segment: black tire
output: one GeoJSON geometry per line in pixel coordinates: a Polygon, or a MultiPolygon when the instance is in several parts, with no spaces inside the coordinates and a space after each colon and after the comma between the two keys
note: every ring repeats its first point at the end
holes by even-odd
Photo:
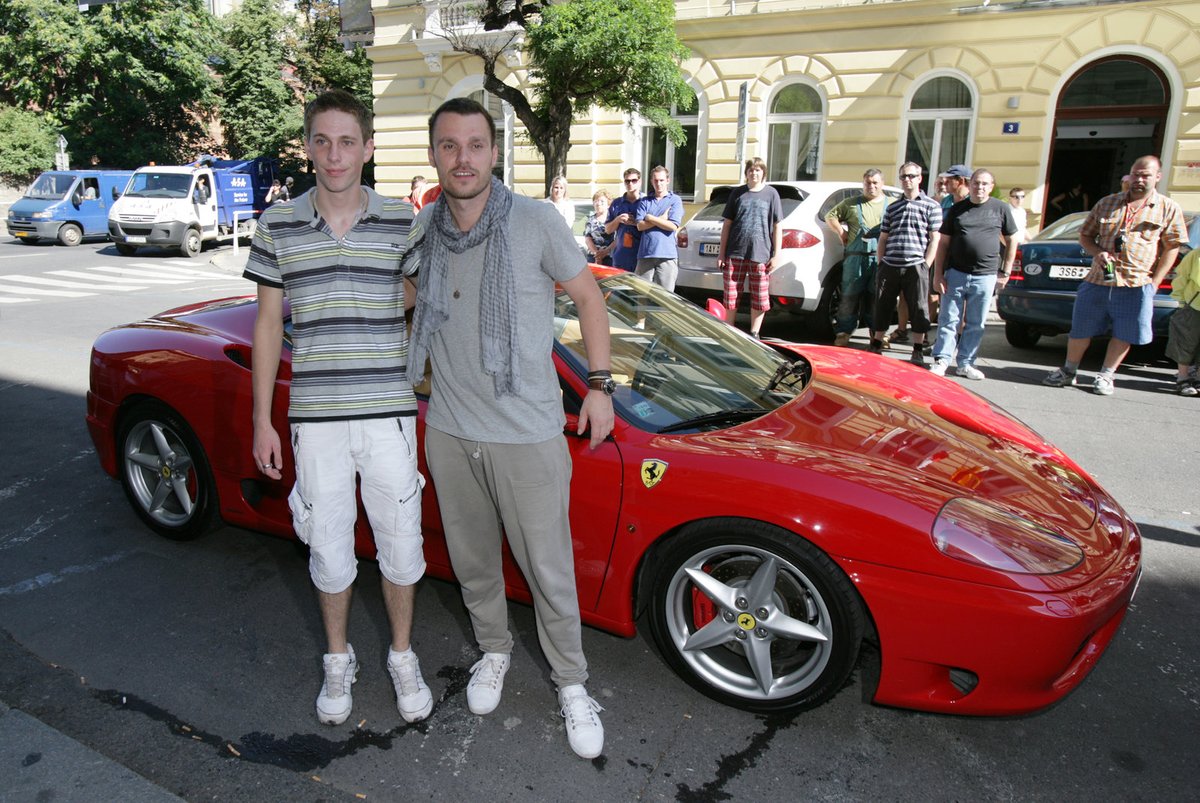
{"type": "Polygon", "coordinates": [[[180,251],[182,255],[189,258],[196,259],[200,257],[203,244],[199,230],[193,229],[189,229],[185,234],[182,244],[180,246],[180,251]]]}
{"type": "Polygon", "coordinates": [[[695,689],[719,702],[753,712],[801,711],[826,702],[845,686],[856,665],[866,626],[866,610],[848,578],[827,555],[800,537],[765,523],[741,519],[715,519],[690,525],[670,542],[652,567],[650,629],[657,646],[670,667],[695,689]],[[703,591],[692,577],[704,575],[710,591],[703,591]],[[755,586],[761,582],[764,588],[755,595],[755,586]]]}
{"type": "Polygon", "coordinates": [[[83,238],[82,230],[76,224],[70,223],[64,223],[59,229],[57,237],[59,243],[65,246],[70,247],[78,246],[82,242],[83,238]]]}
{"type": "Polygon", "coordinates": [[[118,435],[118,470],[125,493],[138,516],[154,531],[171,540],[190,540],[200,537],[215,527],[218,507],[215,486],[206,456],[190,427],[174,410],[159,402],[151,400],[140,403],[124,417],[118,435]]]}
{"type": "Polygon", "coordinates": [[[828,275],[822,285],[821,297],[816,310],[806,316],[805,321],[808,337],[817,342],[832,342],[836,333],[836,320],[841,294],[841,285],[842,267],[839,263],[828,275]]]}
{"type": "Polygon", "coordinates": [[[1007,342],[1014,347],[1030,349],[1035,348],[1042,334],[1032,326],[1011,321],[1005,321],[1005,334],[1007,342]]]}
{"type": "Polygon", "coordinates": [[[131,256],[135,254],[137,250],[137,247],[124,243],[118,243],[114,243],[116,249],[119,254],[125,256],[131,256]]]}

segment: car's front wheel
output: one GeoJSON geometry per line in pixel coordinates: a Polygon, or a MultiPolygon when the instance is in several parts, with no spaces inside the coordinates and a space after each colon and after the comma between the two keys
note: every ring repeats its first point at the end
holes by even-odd
{"type": "Polygon", "coordinates": [[[656,562],[652,579],[651,633],[669,665],[694,688],[723,703],[755,712],[798,711],[821,705],[844,687],[856,664],[866,625],[865,607],[847,577],[826,554],[798,536],[763,523],[736,519],[717,519],[690,525],[673,540],[656,562]]]}
{"type": "Polygon", "coordinates": [[[140,404],[125,417],[119,433],[120,476],[124,490],[135,511],[147,525],[161,535],[174,540],[189,540],[207,533],[216,523],[217,504],[215,486],[204,451],[188,424],[172,409],[157,401],[147,401],[140,404]]]}
{"type": "Polygon", "coordinates": [[[1009,344],[1018,348],[1035,348],[1042,334],[1035,327],[1007,320],[1005,324],[1005,336],[1009,344]]]}
{"type": "Polygon", "coordinates": [[[83,236],[82,231],[79,226],[72,223],[64,223],[60,228],[58,234],[58,240],[60,244],[70,247],[78,246],[82,242],[83,236]]]}
{"type": "Polygon", "coordinates": [[[203,244],[200,232],[195,229],[190,229],[185,233],[183,242],[180,247],[180,251],[182,256],[194,259],[199,258],[201,254],[203,244]]]}

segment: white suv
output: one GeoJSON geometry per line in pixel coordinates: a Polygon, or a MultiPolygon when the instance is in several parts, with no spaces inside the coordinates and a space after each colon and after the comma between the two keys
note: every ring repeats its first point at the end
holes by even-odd
{"type": "MultiPolygon", "coordinates": [[[[823,219],[842,200],[862,194],[862,182],[800,181],[796,182],[769,182],[780,194],[783,211],[782,264],[771,274],[769,289],[772,305],[809,318],[811,335],[822,339],[832,339],[840,287],[843,245],[823,219]]],[[[713,191],[709,202],[678,231],[679,270],[675,289],[677,293],[695,301],[723,297],[723,279],[717,260],[725,204],[734,186],[720,186],[713,191]]],[[[893,198],[901,196],[898,189],[886,186],[884,193],[893,198]]]]}

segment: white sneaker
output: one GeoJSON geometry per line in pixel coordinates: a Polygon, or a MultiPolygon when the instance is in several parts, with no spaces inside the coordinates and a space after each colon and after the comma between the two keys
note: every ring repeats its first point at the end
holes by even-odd
{"type": "Polygon", "coordinates": [[[945,376],[949,365],[948,361],[938,360],[933,363],[930,369],[930,373],[939,376],[945,376]]]}
{"type": "Polygon", "coordinates": [[[957,368],[956,371],[957,376],[972,380],[982,380],[985,378],[985,374],[974,366],[972,365],[965,365],[957,368]]]}
{"type": "Polygon", "coordinates": [[[332,653],[323,655],[324,681],[316,702],[317,715],[320,723],[330,725],[340,725],[349,717],[352,707],[352,685],[357,679],[358,665],[352,646],[347,644],[347,653],[332,653]]]}
{"type": "Polygon", "coordinates": [[[426,718],[432,710],[433,700],[431,693],[422,677],[417,657],[413,652],[399,653],[389,648],[387,667],[397,695],[397,707],[403,719],[410,723],[419,721],[426,718]]]}
{"type": "Polygon", "coordinates": [[[494,711],[500,702],[504,678],[510,665],[510,655],[501,653],[485,653],[482,658],[471,667],[472,675],[467,687],[467,699],[469,711],[477,715],[485,715],[494,711]]]}
{"type": "Polygon", "coordinates": [[[1099,374],[1095,377],[1092,387],[1092,390],[1095,394],[1108,396],[1114,394],[1114,385],[1111,375],[1099,374]]]}
{"type": "Polygon", "coordinates": [[[604,737],[603,726],[597,714],[604,709],[588,695],[584,685],[574,684],[564,687],[559,691],[560,713],[564,718],[569,743],[574,752],[582,758],[591,759],[600,755],[603,749],[604,737]]]}

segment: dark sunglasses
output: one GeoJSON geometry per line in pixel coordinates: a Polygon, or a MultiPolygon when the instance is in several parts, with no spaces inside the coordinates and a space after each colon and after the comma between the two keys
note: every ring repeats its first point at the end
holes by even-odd
{"type": "Polygon", "coordinates": [[[901,174],[900,177],[902,179],[907,179],[911,180],[920,178],[920,174],[909,174],[901,174]]]}

